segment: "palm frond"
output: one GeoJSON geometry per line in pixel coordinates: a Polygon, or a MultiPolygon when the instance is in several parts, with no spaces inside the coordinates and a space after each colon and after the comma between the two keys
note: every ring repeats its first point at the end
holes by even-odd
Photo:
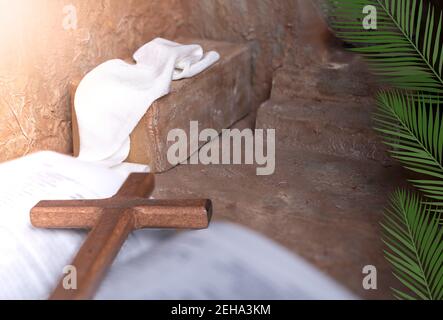
{"type": "Polygon", "coordinates": [[[411,180],[411,182],[425,194],[425,196],[432,200],[429,204],[438,205],[443,204],[443,126],[439,103],[425,97],[415,100],[399,92],[381,92],[378,96],[378,109],[374,116],[376,128],[383,136],[385,144],[391,147],[390,152],[394,158],[400,161],[408,169],[426,176],[424,180],[411,180]]]}
{"type": "Polygon", "coordinates": [[[427,6],[422,0],[328,0],[333,8],[332,13],[333,26],[336,30],[338,36],[349,42],[360,45],[359,47],[352,49],[366,57],[374,73],[384,78],[397,88],[413,91],[419,91],[433,96],[443,94],[443,45],[441,40],[443,19],[442,13],[431,5],[427,6]],[[374,6],[377,10],[377,30],[364,30],[362,21],[365,15],[362,9],[369,5],[374,6]]]}
{"type": "Polygon", "coordinates": [[[383,240],[387,247],[385,254],[387,259],[394,268],[394,275],[404,286],[404,290],[393,289],[395,296],[399,299],[413,300],[414,299],[437,300],[443,299],[443,230],[439,225],[439,217],[429,213],[427,207],[422,204],[418,196],[403,190],[399,190],[392,197],[391,206],[385,213],[385,220],[382,226],[384,235],[383,240]]]}

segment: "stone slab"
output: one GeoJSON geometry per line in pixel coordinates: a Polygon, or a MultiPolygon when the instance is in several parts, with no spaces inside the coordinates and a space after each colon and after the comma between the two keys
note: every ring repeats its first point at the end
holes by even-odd
{"type": "MultiPolygon", "coordinates": [[[[280,77],[274,84],[273,98],[259,109],[256,121],[257,128],[276,129],[276,172],[269,176],[257,176],[255,165],[181,165],[165,173],[157,175],[157,187],[154,196],[160,198],[174,197],[179,198],[206,197],[213,199],[215,220],[225,220],[241,224],[265,235],[283,245],[338,281],[360,297],[370,299],[386,299],[393,298],[390,288],[398,285],[390,266],[384,257],[381,224],[390,193],[398,187],[406,185],[406,172],[398,165],[384,163],[383,148],[372,129],[371,114],[373,110],[371,90],[366,91],[365,79],[353,72],[331,71],[329,75],[319,76],[320,68],[303,73],[280,71],[280,77]],[[378,290],[364,290],[362,286],[363,275],[362,270],[365,265],[376,265],[378,273],[378,290]],[[351,77],[360,91],[346,89],[344,84],[349,82],[351,77]],[[341,82],[331,83],[334,73],[340,76],[341,82]]],[[[234,126],[240,129],[251,126],[242,120],[234,126]]]]}
{"type": "Polygon", "coordinates": [[[313,66],[286,66],[277,70],[274,75],[271,99],[276,100],[289,100],[295,98],[303,98],[320,100],[343,101],[356,100],[373,96],[379,87],[375,79],[368,70],[368,67],[360,57],[344,52],[340,52],[335,55],[332,60],[324,63],[313,66]]]}
{"type": "MultiPolygon", "coordinates": [[[[173,82],[170,94],[156,101],[141,120],[131,135],[131,149],[127,161],[135,163],[148,164],[154,172],[162,172],[174,167],[167,160],[167,149],[174,143],[166,141],[169,131],[173,129],[182,129],[190,136],[190,121],[198,121],[200,129],[211,128],[220,132],[248,114],[251,110],[251,60],[250,51],[248,45],[205,40],[177,39],[182,43],[198,43],[206,50],[217,50],[221,56],[221,60],[207,70],[193,78],[173,82]]],[[[73,110],[73,125],[74,155],[78,154],[79,148],[78,128],[75,118],[75,110],[73,110]]],[[[198,148],[191,149],[188,140],[188,155],[193,154],[198,148]]],[[[76,87],[74,83],[71,92],[75,92],[76,87]]],[[[199,148],[205,143],[197,143],[199,148]]]]}
{"type": "Polygon", "coordinates": [[[309,99],[296,98],[288,101],[280,101],[270,100],[262,104],[257,113],[256,129],[276,129],[276,135],[277,143],[291,147],[299,151],[305,150],[363,160],[372,160],[387,164],[393,162],[379,136],[373,128],[372,115],[375,102],[370,98],[359,101],[351,100],[347,103],[331,101],[321,101],[309,99]]]}
{"type": "Polygon", "coordinates": [[[404,182],[404,171],[398,167],[386,167],[374,161],[356,160],[308,151],[300,152],[286,146],[276,146],[276,170],[273,176],[256,176],[256,166],[240,165],[182,165],[156,176],[157,186],[154,195],[158,199],[171,197],[180,198],[208,197],[213,200],[215,221],[229,221],[238,223],[259,232],[283,245],[295,253],[301,256],[359,296],[368,299],[383,299],[392,298],[390,287],[397,284],[389,265],[383,256],[380,221],[390,193],[399,185],[398,181],[404,182]],[[362,287],[362,267],[369,264],[377,266],[379,290],[366,291],[362,287]]]}

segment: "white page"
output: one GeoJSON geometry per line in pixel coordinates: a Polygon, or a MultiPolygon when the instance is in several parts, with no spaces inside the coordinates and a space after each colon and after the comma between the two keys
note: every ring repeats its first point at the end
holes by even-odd
{"type": "Polygon", "coordinates": [[[280,246],[255,233],[235,225],[224,223],[215,223],[207,230],[178,233],[163,232],[164,240],[148,251],[131,260],[112,269],[99,291],[96,299],[214,299],[244,299],[356,299],[353,295],[301,259],[280,246]]]}
{"type": "MultiPolygon", "coordinates": [[[[33,299],[46,298],[54,287],[62,273],[63,267],[68,264],[86,236],[85,231],[67,230],[44,230],[33,228],[30,223],[29,213],[31,208],[41,200],[72,199],[93,199],[106,198],[114,195],[132,170],[140,170],[145,167],[126,165],[114,170],[83,162],[74,158],[51,152],[42,152],[0,165],[0,299],[18,298],[33,299]]],[[[129,258],[139,250],[143,250],[151,244],[144,242],[140,242],[135,239],[131,239],[126,245],[131,249],[124,250],[129,258]]],[[[124,261],[125,254],[118,258],[124,261]]]]}

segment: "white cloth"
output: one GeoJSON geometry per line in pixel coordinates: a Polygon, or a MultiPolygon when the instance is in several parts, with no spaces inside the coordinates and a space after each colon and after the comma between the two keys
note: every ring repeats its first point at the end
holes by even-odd
{"type": "MultiPolygon", "coordinates": [[[[75,98],[81,143],[79,160],[50,152],[43,152],[0,165],[0,194],[0,299],[9,298],[45,298],[58,280],[54,275],[60,274],[63,267],[69,262],[84,238],[85,233],[80,231],[56,230],[45,230],[33,228],[29,220],[29,211],[39,200],[70,199],[89,199],[104,198],[112,196],[131,172],[149,172],[148,166],[123,163],[129,152],[129,135],[150,106],[155,100],[169,93],[172,80],[177,80],[191,77],[203,71],[219,59],[219,55],[215,51],[204,55],[202,48],[197,45],[182,45],[163,39],[157,38],[139,49],[134,55],[135,66],[120,60],[111,60],[102,64],[86,75],[79,85],[75,98]]],[[[125,254],[120,254],[117,263],[145,251],[147,246],[152,245],[152,241],[140,241],[132,234],[125,244],[125,254]]]]}
{"type": "Polygon", "coordinates": [[[112,166],[122,163],[129,155],[130,141],[129,136],[140,120],[154,101],[169,93],[172,80],[178,80],[191,77],[201,72],[219,60],[220,56],[215,52],[210,52],[205,55],[202,48],[198,45],[183,45],[160,38],[156,38],[136,51],[133,57],[137,64],[132,65],[117,59],[108,61],[100,65],[86,75],[79,85],[75,97],[75,104],[80,136],[80,150],[79,159],[87,161],[101,163],[107,166],[112,166]]]}

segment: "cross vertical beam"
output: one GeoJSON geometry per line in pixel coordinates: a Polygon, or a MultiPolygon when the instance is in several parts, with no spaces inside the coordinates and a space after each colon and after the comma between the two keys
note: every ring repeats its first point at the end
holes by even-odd
{"type": "Polygon", "coordinates": [[[147,199],[154,189],[154,176],[150,174],[131,174],[118,193],[110,199],[98,200],[42,201],[31,210],[31,222],[35,227],[46,228],[79,228],[92,229],[72,263],[77,272],[77,289],[65,289],[62,279],[50,297],[54,300],[84,300],[93,298],[96,291],[129,234],[135,229],[155,228],[200,229],[208,227],[212,213],[212,205],[210,200],[151,200],[147,199]]]}

